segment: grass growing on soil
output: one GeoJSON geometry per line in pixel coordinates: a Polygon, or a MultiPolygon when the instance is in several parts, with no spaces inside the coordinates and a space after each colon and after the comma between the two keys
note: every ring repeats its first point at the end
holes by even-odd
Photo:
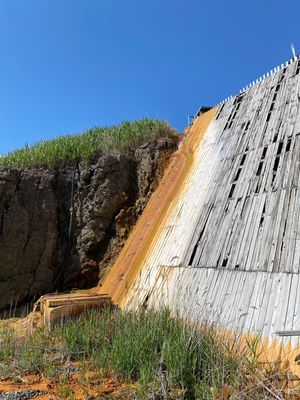
{"type": "Polygon", "coordinates": [[[141,144],[151,139],[175,135],[175,131],[165,122],[157,119],[149,119],[145,118],[131,122],[124,122],[117,126],[105,127],[98,127],[88,130],[81,134],[60,136],[55,139],[46,141],[41,141],[32,146],[27,145],[19,149],[0,157],[0,166],[22,168],[28,168],[40,166],[52,166],[59,165],[81,160],[88,160],[101,153],[111,150],[119,150],[131,148],[135,148],[141,144]]]}
{"type": "MultiPolygon", "coordinates": [[[[234,341],[220,337],[212,328],[206,326],[196,328],[177,318],[172,318],[168,312],[141,311],[135,314],[118,311],[105,310],[98,314],[95,310],[54,329],[51,333],[43,329],[37,329],[31,337],[21,339],[16,337],[12,331],[4,328],[0,334],[0,379],[32,373],[39,373],[56,380],[61,385],[66,385],[67,375],[62,372],[66,366],[79,365],[79,369],[98,371],[99,376],[109,376],[124,382],[130,382],[136,384],[132,390],[136,399],[214,399],[229,398],[228,393],[235,394],[232,398],[254,399],[253,392],[256,399],[263,399],[265,394],[270,394],[266,389],[268,384],[256,369],[256,361],[251,357],[246,357],[239,352],[234,341]],[[246,385],[246,375],[252,375],[252,387],[246,385]],[[242,397],[234,397],[238,393],[243,393],[242,397]],[[258,378],[253,385],[253,376],[258,378]],[[259,380],[260,386],[256,385],[259,380]]],[[[80,379],[86,388],[91,387],[86,374],[84,380],[80,379]]],[[[272,392],[277,390],[271,381],[272,392]]],[[[70,386],[64,386],[70,391],[70,386]]]]}

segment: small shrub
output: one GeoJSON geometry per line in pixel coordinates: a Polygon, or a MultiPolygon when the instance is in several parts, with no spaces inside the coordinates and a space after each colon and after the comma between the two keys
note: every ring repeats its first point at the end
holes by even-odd
{"type": "Polygon", "coordinates": [[[0,330],[0,363],[4,363],[7,362],[14,353],[15,335],[14,331],[12,329],[5,327],[0,330]]]}

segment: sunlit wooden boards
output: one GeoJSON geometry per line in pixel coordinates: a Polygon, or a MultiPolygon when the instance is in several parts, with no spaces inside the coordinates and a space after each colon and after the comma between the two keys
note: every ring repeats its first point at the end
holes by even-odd
{"type": "Polygon", "coordinates": [[[91,309],[99,310],[113,306],[110,297],[104,295],[92,294],[83,294],[69,293],[67,294],[52,294],[43,296],[38,303],[38,310],[41,314],[43,324],[50,329],[57,323],[63,322],[68,319],[79,315],[91,309]]]}
{"type": "MultiPolygon", "coordinates": [[[[162,225],[140,267],[139,274],[132,285],[128,287],[124,304],[130,308],[141,304],[160,306],[165,305],[196,320],[205,320],[217,325],[242,331],[257,332],[266,337],[275,337],[277,331],[300,331],[300,284],[300,195],[299,190],[300,164],[300,62],[298,58],[221,106],[195,150],[193,166],[185,181],[180,194],[173,203],[167,219],[162,225]]],[[[295,335],[292,340],[299,340],[295,335]]]]}

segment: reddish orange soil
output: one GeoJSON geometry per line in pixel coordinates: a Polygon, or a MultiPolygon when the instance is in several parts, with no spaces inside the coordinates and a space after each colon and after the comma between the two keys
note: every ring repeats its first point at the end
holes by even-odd
{"type": "Polygon", "coordinates": [[[19,377],[15,380],[9,379],[0,381],[0,391],[9,392],[14,392],[32,390],[39,390],[45,392],[45,394],[34,397],[36,399],[43,400],[74,399],[78,400],[107,399],[130,399],[134,392],[134,385],[131,385],[120,382],[111,378],[101,378],[101,374],[94,372],[84,373],[70,373],[67,378],[63,379],[59,382],[46,378],[41,375],[28,375],[19,377]]]}
{"type": "Polygon", "coordinates": [[[14,392],[28,390],[39,390],[47,392],[47,395],[41,395],[35,398],[42,399],[48,399],[55,398],[53,390],[54,385],[48,380],[39,376],[31,375],[21,377],[15,380],[7,379],[0,382],[0,391],[9,392],[14,392]]]}

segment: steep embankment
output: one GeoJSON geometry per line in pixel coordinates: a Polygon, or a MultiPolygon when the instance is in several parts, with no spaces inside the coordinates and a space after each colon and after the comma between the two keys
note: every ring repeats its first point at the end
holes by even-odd
{"type": "Polygon", "coordinates": [[[165,166],[172,152],[177,148],[180,136],[168,133],[148,140],[136,147],[101,152],[101,155],[93,157],[92,161],[71,162],[63,166],[31,168],[0,167],[0,309],[14,302],[26,300],[50,291],[74,288],[86,288],[96,285],[107,267],[113,263],[130,231],[161,178],[165,166]]]}
{"type": "MultiPolygon", "coordinates": [[[[157,236],[161,234],[162,229],[180,194],[183,190],[194,163],[196,149],[200,146],[201,140],[217,109],[213,109],[198,117],[191,129],[187,129],[184,141],[178,151],[174,153],[162,180],[158,188],[151,198],[145,210],[128,239],[121,253],[102,286],[99,292],[109,294],[112,298],[114,302],[123,307],[132,288],[136,278],[147,265],[147,258],[151,252],[157,240],[157,236]]],[[[143,305],[147,303],[147,295],[145,295],[143,305]]]]}

